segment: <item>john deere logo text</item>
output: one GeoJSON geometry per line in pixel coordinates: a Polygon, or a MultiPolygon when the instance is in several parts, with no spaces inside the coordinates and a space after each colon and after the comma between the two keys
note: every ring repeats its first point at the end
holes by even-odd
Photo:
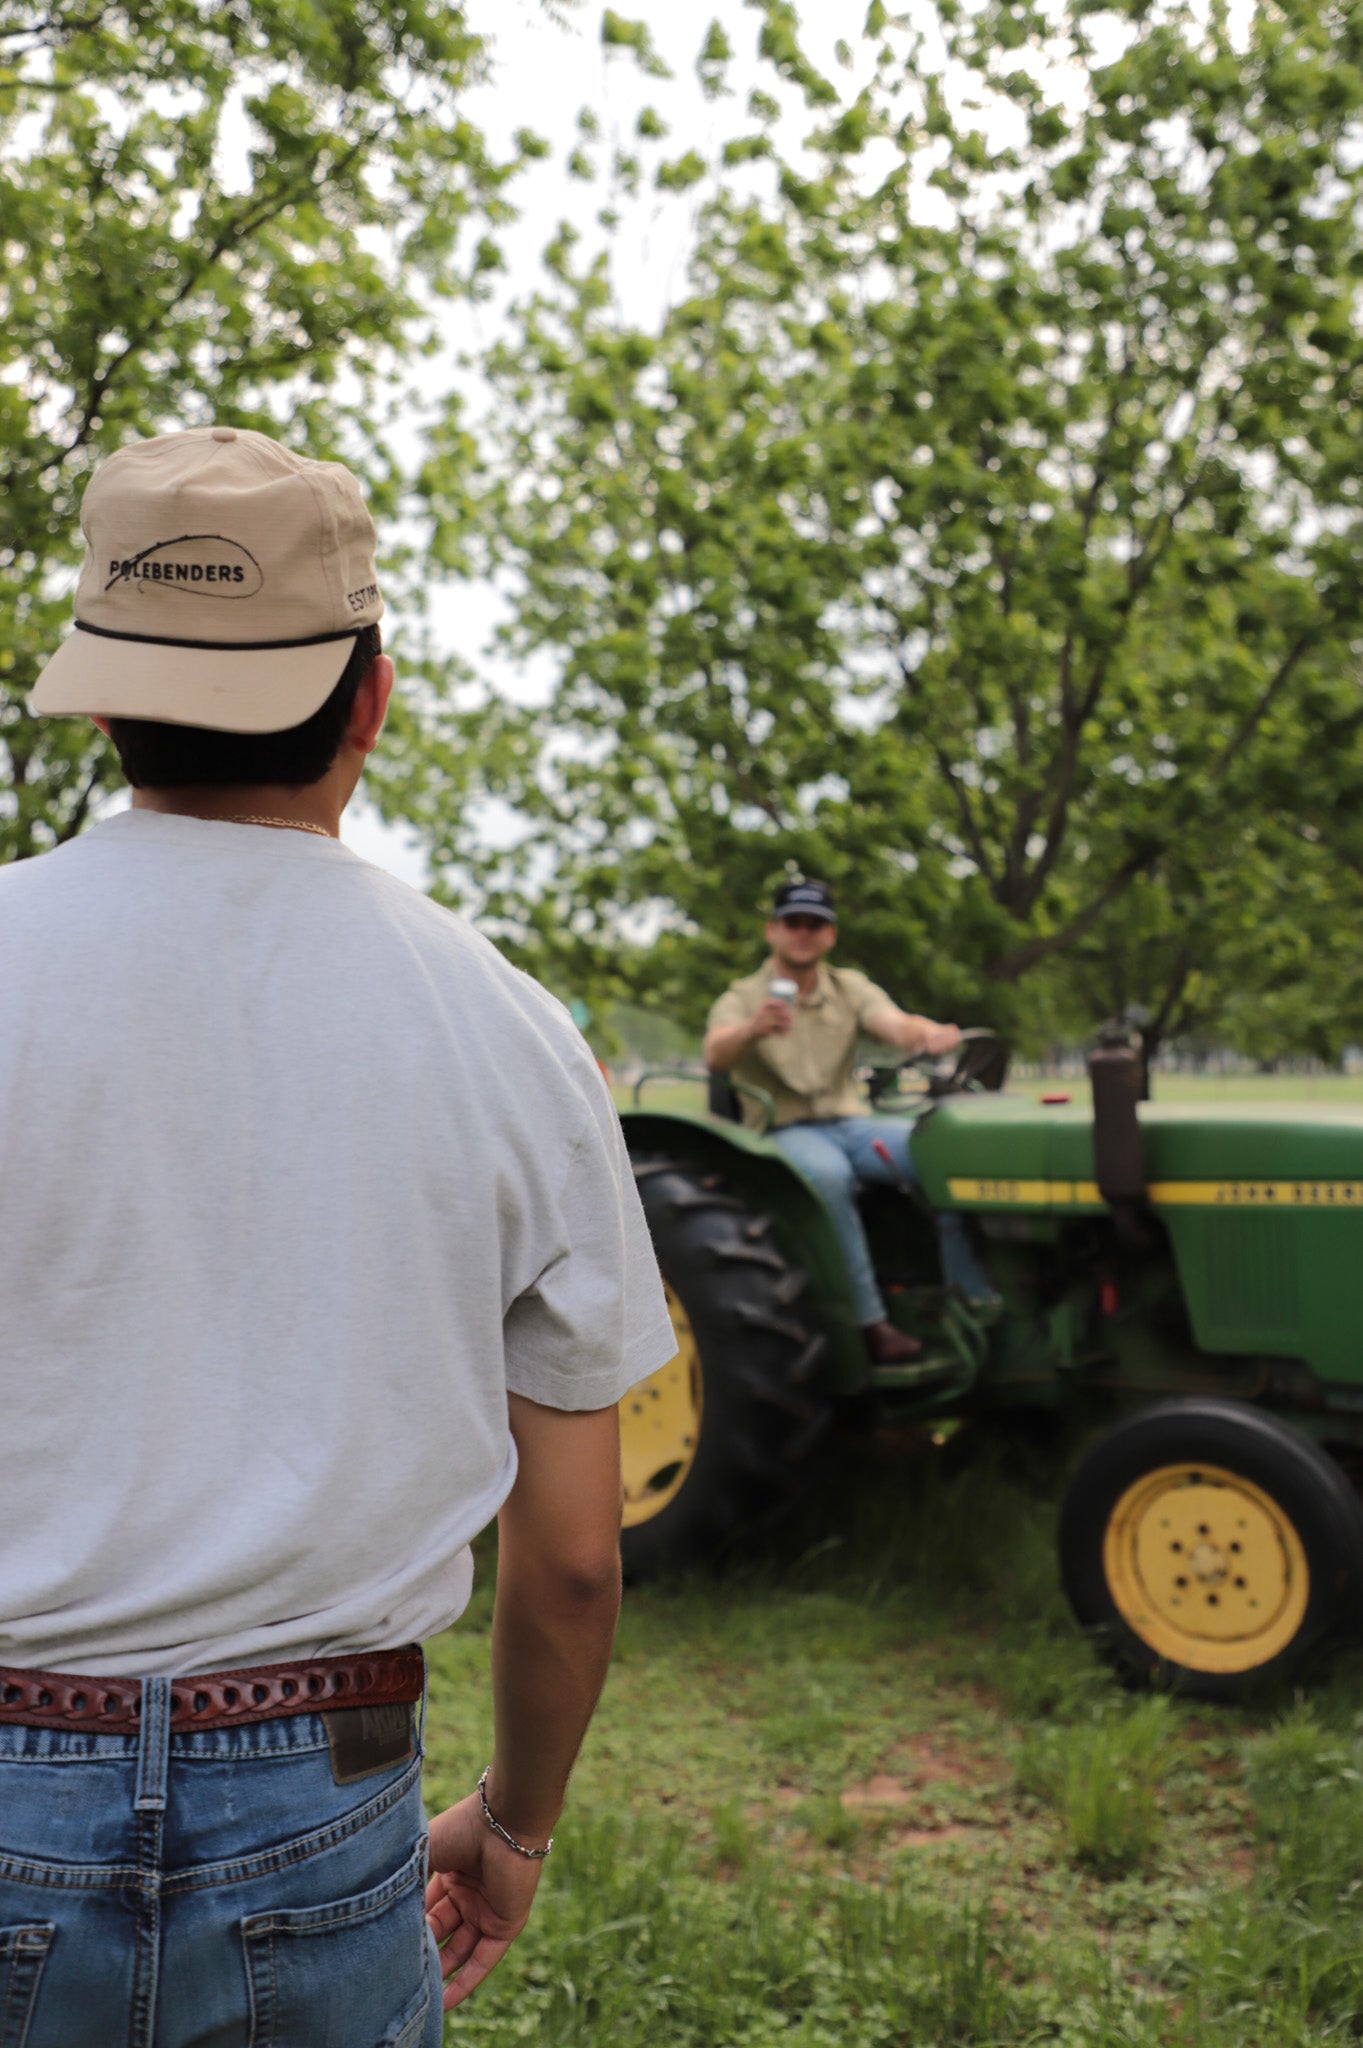
{"type": "Polygon", "coordinates": [[[136,554],[111,560],[105,590],[126,582],[135,583],[142,591],[167,589],[229,599],[251,597],[263,587],[264,573],[255,557],[240,543],[216,534],[194,534],[158,542],[136,554]]]}

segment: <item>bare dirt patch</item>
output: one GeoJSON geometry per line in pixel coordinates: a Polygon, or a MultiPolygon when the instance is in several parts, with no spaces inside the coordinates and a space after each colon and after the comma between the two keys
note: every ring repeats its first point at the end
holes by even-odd
{"type": "MultiPolygon", "coordinates": [[[[968,1743],[943,1733],[912,1735],[897,1743],[886,1759],[886,1770],[867,1781],[866,1791],[872,1787],[898,1785],[918,1791],[940,1784],[978,1790],[990,1790],[999,1787],[1006,1773],[998,1760],[968,1743]]],[[[879,1803],[896,1803],[888,1798],[879,1803]]],[[[872,1797],[865,1803],[878,1803],[872,1797]]]]}
{"type": "Polygon", "coordinates": [[[871,1807],[880,1808],[902,1807],[915,1803],[918,1786],[909,1784],[899,1778],[885,1774],[873,1774],[863,1785],[852,1785],[844,1788],[840,1796],[842,1806],[849,1810],[859,1810],[871,1807]]]}
{"type": "Polygon", "coordinates": [[[949,1824],[938,1828],[926,1827],[894,1829],[887,1838],[888,1845],[896,1849],[908,1849],[925,1848],[953,1842],[967,1842],[977,1847],[985,1847],[995,1838],[996,1831],[963,1824],[949,1824]]]}

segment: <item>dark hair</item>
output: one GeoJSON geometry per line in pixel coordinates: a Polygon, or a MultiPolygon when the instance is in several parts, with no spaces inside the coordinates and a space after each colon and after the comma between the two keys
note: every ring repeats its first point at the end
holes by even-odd
{"type": "Polygon", "coordinates": [[[129,784],[139,788],[273,784],[299,788],[319,781],[333,765],[362,679],[379,655],[383,645],[377,624],[359,629],[347,664],[328,698],[305,722],[278,732],[244,734],[128,717],[109,717],[110,734],[129,784]]]}

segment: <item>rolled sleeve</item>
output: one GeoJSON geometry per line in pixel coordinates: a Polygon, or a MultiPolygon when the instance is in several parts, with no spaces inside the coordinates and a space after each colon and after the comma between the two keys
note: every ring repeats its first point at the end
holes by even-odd
{"type": "Polygon", "coordinates": [[[507,1389],[541,1404],[567,1411],[607,1407],[674,1356],[677,1346],[654,1253],[618,1119],[603,1083],[588,1087],[587,1116],[557,1200],[560,1249],[510,1306],[502,1325],[507,1389]]]}

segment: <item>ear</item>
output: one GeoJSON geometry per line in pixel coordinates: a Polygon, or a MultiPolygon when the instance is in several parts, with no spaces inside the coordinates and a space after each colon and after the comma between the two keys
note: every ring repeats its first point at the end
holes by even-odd
{"type": "Polygon", "coordinates": [[[347,740],[357,752],[366,755],[376,747],[384,721],[394,682],[395,672],[392,660],[387,655],[379,655],[360,682],[352,708],[346,734],[347,740]]]}

